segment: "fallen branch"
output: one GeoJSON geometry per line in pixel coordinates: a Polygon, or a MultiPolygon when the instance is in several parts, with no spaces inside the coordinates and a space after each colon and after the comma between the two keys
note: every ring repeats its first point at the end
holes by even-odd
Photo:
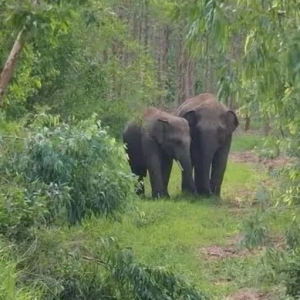
{"type": "MultiPolygon", "coordinates": [[[[92,261],[100,265],[105,267],[105,268],[109,270],[110,269],[108,264],[101,260],[93,257],[85,256],[83,254],[82,258],[89,261],[92,261]]],[[[68,255],[74,257],[74,254],[69,252],[68,255]]]]}

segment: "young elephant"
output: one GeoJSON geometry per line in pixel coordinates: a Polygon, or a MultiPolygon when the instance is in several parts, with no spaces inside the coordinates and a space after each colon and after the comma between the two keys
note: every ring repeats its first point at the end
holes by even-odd
{"type": "Polygon", "coordinates": [[[206,93],[196,96],[185,101],[177,110],[175,114],[186,119],[189,122],[191,138],[191,157],[193,166],[195,169],[195,183],[198,193],[207,196],[213,194],[220,196],[223,178],[226,168],[228,155],[230,150],[232,134],[239,124],[236,114],[218,101],[214,95],[206,93]]]}
{"type": "Polygon", "coordinates": [[[141,124],[135,122],[131,122],[127,124],[123,133],[123,140],[127,147],[127,153],[129,158],[129,162],[132,172],[138,176],[140,184],[136,194],[144,194],[144,190],[143,181],[147,171],[149,172],[153,198],[169,197],[168,190],[168,183],[172,167],[173,159],[179,162],[182,172],[182,190],[194,193],[196,191],[192,175],[192,168],[190,156],[190,143],[191,141],[188,122],[184,119],[167,113],[152,107],[146,110],[141,124]]]}

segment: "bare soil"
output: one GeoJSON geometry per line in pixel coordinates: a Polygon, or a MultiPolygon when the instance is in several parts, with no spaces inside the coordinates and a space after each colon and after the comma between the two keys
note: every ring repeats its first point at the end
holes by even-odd
{"type": "Polygon", "coordinates": [[[200,249],[200,253],[206,257],[207,259],[214,260],[229,258],[239,257],[248,256],[252,254],[246,249],[240,250],[236,248],[238,247],[230,246],[221,247],[216,245],[215,245],[213,246],[206,247],[200,249]]]}
{"type": "Polygon", "coordinates": [[[262,247],[250,252],[248,249],[242,248],[239,247],[239,242],[243,239],[243,235],[239,234],[239,235],[232,237],[228,238],[227,243],[226,245],[222,246],[217,245],[213,245],[199,249],[199,253],[200,255],[204,255],[208,260],[216,260],[230,258],[245,257],[253,255],[258,254],[264,250],[264,248],[262,247]]]}
{"type": "Polygon", "coordinates": [[[273,299],[273,297],[270,293],[266,292],[261,292],[254,289],[244,289],[237,292],[237,293],[226,298],[224,299],[227,300],[269,300],[273,299]]]}
{"type": "Polygon", "coordinates": [[[285,166],[293,163],[293,161],[291,158],[280,156],[276,158],[261,158],[257,156],[254,152],[255,151],[237,151],[239,152],[234,152],[230,153],[229,157],[233,162],[246,163],[258,164],[263,167],[265,168],[269,171],[273,170],[279,167],[285,166]]]}

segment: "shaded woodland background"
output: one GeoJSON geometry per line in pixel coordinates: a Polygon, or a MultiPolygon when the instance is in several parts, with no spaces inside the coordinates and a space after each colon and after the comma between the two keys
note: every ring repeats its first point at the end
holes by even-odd
{"type": "MultiPolygon", "coordinates": [[[[188,30],[186,18],[179,19],[175,16],[174,3],[170,1],[144,1],[91,1],[88,6],[78,4],[76,15],[70,19],[64,15],[61,22],[53,30],[59,32],[54,38],[50,36],[46,24],[44,30],[33,28],[27,35],[26,49],[22,54],[15,79],[6,96],[5,109],[8,117],[15,119],[29,112],[35,111],[37,106],[47,105],[53,113],[59,112],[64,117],[73,115],[79,118],[85,118],[95,112],[99,115],[105,125],[109,125],[114,135],[118,135],[127,117],[123,110],[139,110],[148,105],[156,105],[162,108],[176,107],[186,99],[201,92],[218,93],[221,71],[228,68],[233,60],[241,55],[239,36],[235,37],[229,55],[220,56],[212,39],[208,34],[199,34],[198,39],[202,49],[190,49],[186,41],[188,30]],[[27,89],[18,91],[24,83],[27,89]],[[17,76],[23,71],[22,77],[17,76]]],[[[2,24],[2,43],[7,47],[2,47],[0,54],[1,65],[3,65],[13,41],[11,34],[12,27],[2,24]]],[[[233,108],[238,108],[234,96],[230,97],[228,91],[224,93],[224,103],[233,108]]]]}

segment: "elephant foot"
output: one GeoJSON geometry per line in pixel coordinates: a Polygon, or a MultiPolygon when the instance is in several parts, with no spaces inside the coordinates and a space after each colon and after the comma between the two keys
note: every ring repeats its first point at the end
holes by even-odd
{"type": "Polygon", "coordinates": [[[200,188],[202,189],[197,189],[197,194],[204,197],[211,197],[213,194],[210,189],[200,188]]]}
{"type": "Polygon", "coordinates": [[[197,189],[190,189],[182,188],[182,192],[183,194],[192,195],[197,195],[198,194],[196,190],[197,189]]]}
{"type": "Polygon", "coordinates": [[[160,199],[162,198],[169,199],[170,197],[168,193],[169,192],[155,192],[152,194],[152,198],[155,199],[160,199]]]}
{"type": "Polygon", "coordinates": [[[191,186],[185,185],[183,184],[181,187],[182,192],[184,193],[193,194],[197,194],[197,190],[196,190],[195,186],[191,186]]]}
{"type": "Polygon", "coordinates": [[[221,192],[221,188],[219,187],[211,187],[212,194],[215,196],[220,197],[221,192]]]}

